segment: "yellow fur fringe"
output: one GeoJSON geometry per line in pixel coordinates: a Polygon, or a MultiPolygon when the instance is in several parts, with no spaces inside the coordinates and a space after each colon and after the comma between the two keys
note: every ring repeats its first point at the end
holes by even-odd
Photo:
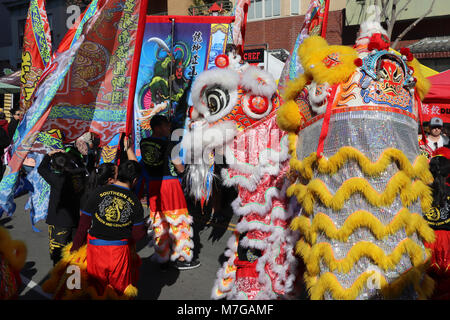
{"type": "Polygon", "coordinates": [[[19,240],[14,240],[11,238],[8,230],[0,226],[0,253],[8,263],[10,267],[17,271],[21,270],[25,264],[27,255],[27,248],[24,242],[19,240]]]}
{"type": "Polygon", "coordinates": [[[284,101],[294,100],[301,91],[309,81],[312,81],[304,74],[300,74],[299,77],[295,79],[288,82],[282,92],[282,97],[284,101]]]}
{"type": "Polygon", "coordinates": [[[383,249],[379,247],[375,244],[367,241],[362,241],[357,243],[350,249],[345,258],[341,259],[335,259],[333,251],[330,243],[321,243],[310,246],[304,243],[304,240],[299,240],[296,246],[297,253],[302,256],[305,262],[308,274],[314,276],[320,274],[320,261],[326,264],[330,271],[337,271],[341,273],[346,273],[350,272],[355,264],[363,257],[368,257],[380,268],[386,271],[394,269],[398,264],[404,254],[408,254],[412,262],[413,266],[418,266],[425,262],[424,249],[411,239],[407,238],[400,242],[396,248],[388,255],[385,254],[383,249]]]}
{"type": "Polygon", "coordinates": [[[433,176],[429,170],[429,166],[427,158],[421,155],[416,158],[413,165],[412,165],[402,151],[394,148],[387,148],[374,163],[360,151],[353,147],[346,146],[341,148],[332,156],[328,159],[324,157],[319,159],[314,151],[302,161],[298,160],[296,156],[292,156],[291,167],[298,171],[305,179],[311,179],[313,176],[313,165],[317,165],[317,172],[324,174],[335,174],[347,162],[352,161],[356,161],[364,173],[370,176],[378,176],[382,174],[391,163],[395,162],[400,170],[402,170],[409,178],[418,178],[428,185],[433,182],[433,176]]]}
{"type": "Polygon", "coordinates": [[[350,47],[346,46],[330,45],[320,36],[313,36],[304,40],[298,51],[298,55],[305,71],[305,75],[317,83],[328,83],[330,86],[338,83],[345,82],[356,69],[354,62],[354,60],[359,57],[357,51],[350,47]],[[327,67],[323,61],[328,56],[333,53],[338,55],[340,63],[332,67],[327,67]]]}
{"type": "Polygon", "coordinates": [[[413,283],[415,289],[418,294],[420,300],[424,300],[431,296],[434,289],[434,281],[426,274],[421,284],[420,280],[424,272],[424,267],[419,268],[412,268],[393,282],[389,284],[383,275],[376,271],[372,271],[364,273],[354,282],[350,288],[343,288],[334,274],[328,273],[323,274],[318,280],[317,277],[307,278],[307,286],[309,287],[312,300],[322,300],[326,291],[330,292],[333,298],[339,300],[354,300],[368,283],[370,277],[380,279],[381,293],[385,299],[395,299],[401,294],[405,287],[411,283],[413,283]]]}
{"type": "MultiPolygon", "coordinates": [[[[400,244],[389,257],[384,255],[383,250],[375,246],[371,243],[356,244],[351,250],[345,259],[344,268],[349,266],[349,262],[359,256],[377,257],[375,262],[380,262],[386,266],[390,265],[394,259],[399,259],[396,255],[401,255],[399,247],[403,247],[403,250],[410,250],[410,257],[413,251],[413,267],[393,282],[388,284],[384,276],[377,272],[373,271],[369,271],[361,274],[349,288],[343,288],[337,279],[335,275],[329,272],[323,274],[319,277],[317,272],[318,260],[321,257],[311,257],[312,248],[302,240],[298,242],[296,248],[299,254],[303,256],[306,262],[307,270],[304,275],[305,283],[310,293],[312,300],[318,300],[323,299],[324,293],[328,291],[334,299],[340,299],[351,300],[357,297],[368,283],[369,277],[373,276],[380,280],[381,292],[384,298],[391,299],[398,297],[406,286],[412,283],[420,299],[425,299],[431,296],[434,289],[434,282],[430,277],[425,274],[430,264],[431,251],[427,249],[419,251],[416,244],[409,239],[400,244]],[[375,247],[377,248],[375,254],[373,251],[375,247]],[[357,249],[354,247],[359,246],[357,249]],[[422,283],[420,282],[423,277],[422,283]]],[[[333,261],[336,266],[339,262],[333,261]]],[[[328,255],[332,256],[332,252],[328,255]]]]}
{"type": "Polygon", "coordinates": [[[394,234],[401,229],[404,228],[407,235],[409,236],[416,232],[425,241],[431,243],[435,241],[435,234],[420,214],[415,213],[411,214],[407,208],[402,208],[394,217],[390,223],[386,226],[370,212],[363,210],[356,211],[347,217],[340,229],[336,228],[334,223],[329,216],[323,213],[317,213],[314,217],[312,223],[309,218],[303,216],[299,216],[293,219],[290,227],[294,230],[298,230],[304,235],[306,240],[312,244],[316,244],[317,232],[323,231],[328,238],[338,240],[343,242],[347,242],[348,238],[356,229],[365,227],[369,229],[376,238],[380,240],[390,235],[394,234]]]}
{"type": "Polygon", "coordinates": [[[430,188],[420,180],[413,181],[403,172],[399,170],[391,179],[388,183],[385,190],[381,194],[371,186],[369,182],[365,179],[360,177],[351,178],[343,182],[340,188],[336,191],[335,195],[332,195],[323,181],[319,179],[313,179],[307,185],[299,184],[292,184],[287,190],[287,196],[296,195],[298,201],[303,207],[308,215],[312,213],[316,197],[327,207],[337,211],[342,209],[345,203],[353,193],[359,193],[364,195],[369,203],[374,206],[379,207],[391,205],[399,193],[400,198],[404,206],[406,207],[413,203],[416,199],[420,198],[423,212],[427,212],[431,206],[432,202],[432,193],[430,188]]]}
{"type": "Polygon", "coordinates": [[[319,36],[312,36],[307,38],[306,38],[301,45],[300,45],[297,53],[299,58],[303,61],[302,59],[304,59],[307,57],[311,56],[311,55],[315,50],[322,49],[328,47],[328,45],[327,41],[323,38],[319,36]]]}
{"type": "Polygon", "coordinates": [[[407,63],[408,66],[413,66],[414,70],[413,76],[417,79],[417,82],[415,88],[416,89],[421,100],[423,100],[431,87],[431,84],[429,80],[422,74],[421,70],[421,66],[419,62],[415,57],[412,61],[408,62],[407,63]]]}
{"type": "Polygon", "coordinates": [[[297,52],[305,72],[295,79],[288,82],[282,93],[283,100],[287,102],[280,107],[277,119],[279,126],[284,130],[290,132],[295,132],[299,127],[301,122],[298,113],[298,106],[293,101],[309,81],[313,81],[320,84],[326,83],[333,85],[344,82],[355,72],[356,68],[354,61],[358,56],[357,51],[350,47],[344,46],[328,45],[325,39],[319,36],[313,36],[304,40],[304,41],[297,52]],[[323,60],[332,54],[337,54],[340,63],[331,67],[327,67],[323,60]],[[296,114],[292,104],[295,104],[296,114]]]}

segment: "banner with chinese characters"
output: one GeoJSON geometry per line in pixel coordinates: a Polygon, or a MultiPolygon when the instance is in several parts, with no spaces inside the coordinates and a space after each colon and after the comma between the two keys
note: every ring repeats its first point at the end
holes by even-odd
{"type": "Polygon", "coordinates": [[[141,137],[148,137],[151,133],[149,123],[154,114],[162,114],[170,117],[174,127],[183,128],[187,107],[189,103],[189,90],[194,78],[204,70],[215,67],[215,58],[225,52],[230,26],[235,17],[227,16],[207,16],[203,17],[191,16],[147,16],[135,93],[135,106],[134,119],[136,145],[139,145],[141,137]]]}
{"type": "Polygon", "coordinates": [[[97,134],[100,139],[100,146],[106,145],[117,133],[125,131],[129,103],[128,98],[135,95],[130,89],[135,82],[139,59],[134,50],[142,36],[138,24],[144,27],[147,0],[95,0],[95,13],[88,19],[82,19],[78,27],[82,30],[79,36],[75,35],[76,41],[52,60],[36,90],[35,99],[16,130],[11,159],[6,168],[0,187],[0,207],[10,215],[14,212],[13,195],[23,161],[34,145],[40,132],[59,129],[67,142],[73,141],[87,131],[97,134]]]}
{"type": "Polygon", "coordinates": [[[129,87],[132,79],[132,65],[138,30],[138,19],[141,1],[124,0],[120,1],[110,1],[111,5],[106,8],[107,14],[101,16],[93,26],[91,32],[87,33],[83,42],[78,50],[77,55],[59,90],[52,101],[51,111],[42,130],[59,129],[64,133],[65,141],[73,141],[87,131],[95,133],[100,139],[100,146],[104,146],[119,132],[124,132],[126,123],[129,87]]]}
{"type": "Polygon", "coordinates": [[[450,124],[450,104],[432,103],[422,103],[422,108],[423,122],[429,122],[431,118],[436,117],[438,117],[442,119],[444,123],[449,124],[450,124]]]}
{"type": "Polygon", "coordinates": [[[52,56],[52,52],[50,28],[45,7],[45,0],[31,0],[29,7],[24,31],[22,55],[21,76],[20,107],[23,112],[27,111],[31,104],[34,91],[43,71],[51,60],[52,56]]]}

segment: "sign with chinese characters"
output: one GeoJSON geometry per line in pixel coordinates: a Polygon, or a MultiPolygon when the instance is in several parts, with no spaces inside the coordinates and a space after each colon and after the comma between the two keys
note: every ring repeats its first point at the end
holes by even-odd
{"type": "Polygon", "coordinates": [[[215,16],[196,17],[192,16],[147,16],[144,34],[135,94],[134,128],[136,145],[138,145],[141,138],[148,137],[151,133],[149,122],[154,115],[161,114],[169,117],[173,128],[183,128],[187,109],[190,104],[189,94],[191,85],[196,76],[205,70],[215,68],[215,59],[218,55],[224,54],[228,41],[230,26],[235,17],[215,16]]]}
{"type": "Polygon", "coordinates": [[[450,104],[443,104],[435,103],[431,104],[423,103],[422,105],[422,109],[423,121],[426,122],[430,121],[430,119],[434,117],[438,117],[442,119],[444,123],[449,123],[450,125],[450,104]]]}

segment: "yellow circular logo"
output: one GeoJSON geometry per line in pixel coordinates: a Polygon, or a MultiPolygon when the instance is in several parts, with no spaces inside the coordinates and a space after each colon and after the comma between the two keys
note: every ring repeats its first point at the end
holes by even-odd
{"type": "Polygon", "coordinates": [[[440,210],[436,207],[432,207],[426,214],[426,216],[429,221],[438,221],[440,218],[440,210]]]}

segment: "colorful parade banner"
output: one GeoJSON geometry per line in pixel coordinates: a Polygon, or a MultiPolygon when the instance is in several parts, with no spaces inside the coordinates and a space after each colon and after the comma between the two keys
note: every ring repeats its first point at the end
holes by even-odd
{"type": "Polygon", "coordinates": [[[47,74],[35,92],[35,100],[17,129],[14,139],[13,156],[6,169],[0,185],[0,207],[9,214],[14,213],[12,189],[13,191],[23,162],[40,132],[58,129],[64,134],[65,142],[73,141],[87,131],[95,132],[100,138],[100,146],[105,145],[119,132],[125,130],[129,88],[134,51],[137,39],[139,14],[146,11],[147,0],[98,0],[90,19],[83,19],[78,28],[82,30],[77,40],[66,50],[58,54],[47,69],[47,74]]]}
{"type": "Polygon", "coordinates": [[[104,9],[110,14],[101,15],[94,26],[92,32],[87,34],[77,53],[75,60],[63,82],[62,87],[57,93],[52,102],[51,111],[42,130],[59,129],[64,132],[66,141],[73,141],[87,131],[95,133],[100,139],[100,146],[104,146],[119,132],[125,132],[127,114],[129,85],[132,81],[131,73],[138,30],[138,19],[141,1],[125,0],[121,1],[107,1],[111,6],[104,9]],[[119,10],[119,5],[123,6],[123,10],[119,10]]]}
{"type": "Polygon", "coordinates": [[[305,18],[301,31],[297,38],[290,56],[286,62],[280,77],[279,88],[282,89],[287,81],[292,80],[298,77],[298,75],[303,73],[303,69],[299,60],[297,53],[299,47],[307,37],[315,35],[320,35],[325,38],[326,27],[329,4],[329,0],[311,0],[305,18]]]}
{"type": "MultiPolygon", "coordinates": [[[[190,87],[196,76],[205,70],[215,67],[215,58],[219,55],[225,53],[230,27],[235,17],[229,16],[147,16],[135,93],[134,125],[135,145],[139,146],[140,139],[147,137],[151,134],[149,120],[156,114],[161,114],[169,116],[174,126],[181,129],[184,125],[184,121],[189,100],[190,87]]],[[[141,151],[137,148],[136,153],[139,158],[141,151]]]]}
{"type": "Polygon", "coordinates": [[[33,94],[43,71],[52,59],[52,50],[50,28],[45,8],[45,0],[31,0],[27,16],[24,32],[22,55],[21,76],[20,103],[20,108],[24,113],[31,106],[33,94]]]}

